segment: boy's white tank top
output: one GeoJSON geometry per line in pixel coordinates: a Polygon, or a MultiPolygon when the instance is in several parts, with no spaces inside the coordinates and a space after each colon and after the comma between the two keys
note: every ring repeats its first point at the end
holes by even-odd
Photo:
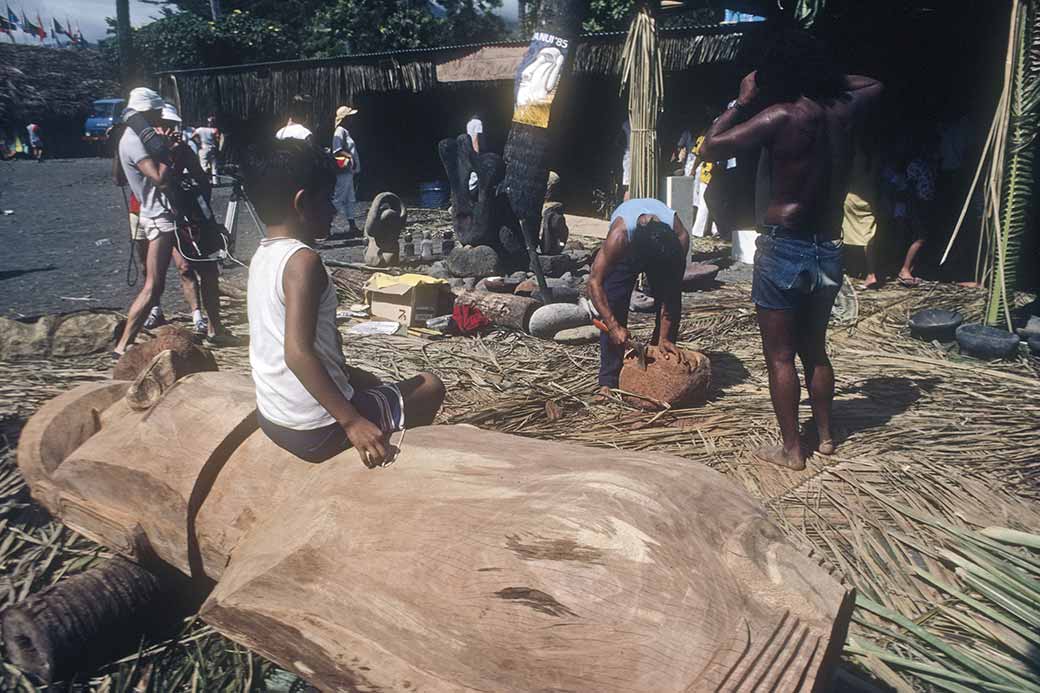
{"type": "MultiPolygon", "coordinates": [[[[282,280],[285,267],[292,254],[309,247],[300,241],[289,238],[262,239],[250,263],[247,298],[250,339],[250,365],[256,389],[257,405],[262,416],[275,424],[297,430],[309,430],[335,423],[334,419],[304,387],[285,362],[285,299],[282,280]]],[[[348,400],[353,396],[353,389],[343,368],[342,344],[336,325],[337,298],[333,283],[330,278],[320,301],[315,332],[315,345],[318,356],[326,371],[348,400]]]]}

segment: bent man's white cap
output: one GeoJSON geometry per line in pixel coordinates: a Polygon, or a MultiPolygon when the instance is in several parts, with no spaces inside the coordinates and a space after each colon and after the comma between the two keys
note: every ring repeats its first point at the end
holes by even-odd
{"type": "Polygon", "coordinates": [[[173,104],[167,102],[162,105],[162,113],[161,120],[179,123],[183,122],[176,108],[173,104]]]}
{"type": "Polygon", "coordinates": [[[149,88],[143,87],[139,87],[133,89],[130,93],[127,107],[133,110],[141,113],[154,110],[161,110],[164,105],[162,97],[155,91],[149,88]]]}

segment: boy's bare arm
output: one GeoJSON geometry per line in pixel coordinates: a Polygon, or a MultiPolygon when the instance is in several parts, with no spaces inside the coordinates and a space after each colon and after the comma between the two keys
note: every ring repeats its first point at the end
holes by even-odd
{"type": "Polygon", "coordinates": [[[325,369],[315,349],[315,337],[320,300],[328,281],[328,277],[317,253],[306,249],[293,254],[286,265],[282,280],[286,306],[285,353],[286,364],[307,390],[329,413],[339,423],[367,466],[381,465],[387,454],[384,436],[377,426],[363,417],[344,395],[325,369]]]}

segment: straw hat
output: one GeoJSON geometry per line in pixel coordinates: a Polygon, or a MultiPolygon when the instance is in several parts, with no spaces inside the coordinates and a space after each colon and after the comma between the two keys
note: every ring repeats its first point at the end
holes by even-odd
{"type": "Polygon", "coordinates": [[[336,110],[335,121],[335,125],[338,126],[345,119],[350,116],[357,114],[358,110],[348,106],[341,106],[336,110]]]}

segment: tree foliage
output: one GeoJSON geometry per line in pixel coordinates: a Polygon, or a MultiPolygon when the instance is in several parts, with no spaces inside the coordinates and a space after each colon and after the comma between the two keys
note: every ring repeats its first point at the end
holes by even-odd
{"type": "MultiPolygon", "coordinates": [[[[227,16],[215,25],[218,29],[224,22],[243,15],[279,26],[281,37],[293,44],[292,57],[323,57],[496,40],[506,36],[505,24],[492,12],[501,6],[501,0],[440,0],[435,4],[428,0],[222,0],[222,7],[227,16]]],[[[166,24],[161,30],[167,33],[183,34],[168,39],[172,43],[196,45],[199,21],[208,23],[210,16],[209,0],[145,0],[161,6],[166,16],[160,23],[172,17],[178,18],[179,24],[166,24]]],[[[207,51],[195,53],[191,66],[214,65],[207,51]]],[[[173,57],[165,51],[161,58],[178,57],[177,66],[188,66],[188,53],[179,49],[173,57]]],[[[277,59],[280,55],[260,56],[259,60],[277,59]]],[[[270,45],[278,51],[282,48],[280,41],[270,45]]],[[[160,60],[158,64],[173,66],[160,60]]]]}
{"type": "Polygon", "coordinates": [[[304,48],[307,54],[318,57],[429,47],[494,40],[505,36],[504,23],[491,11],[501,6],[501,0],[442,0],[435,13],[428,0],[336,0],[319,11],[312,20],[304,48]]]}
{"type": "MultiPolygon", "coordinates": [[[[255,17],[247,12],[235,10],[218,22],[209,21],[191,12],[169,12],[159,19],[134,30],[132,41],[136,59],[147,72],[169,69],[225,65],[293,58],[299,56],[296,46],[280,23],[255,17]]],[[[102,49],[113,64],[118,61],[116,41],[109,39],[102,43],[102,49]]]]}

